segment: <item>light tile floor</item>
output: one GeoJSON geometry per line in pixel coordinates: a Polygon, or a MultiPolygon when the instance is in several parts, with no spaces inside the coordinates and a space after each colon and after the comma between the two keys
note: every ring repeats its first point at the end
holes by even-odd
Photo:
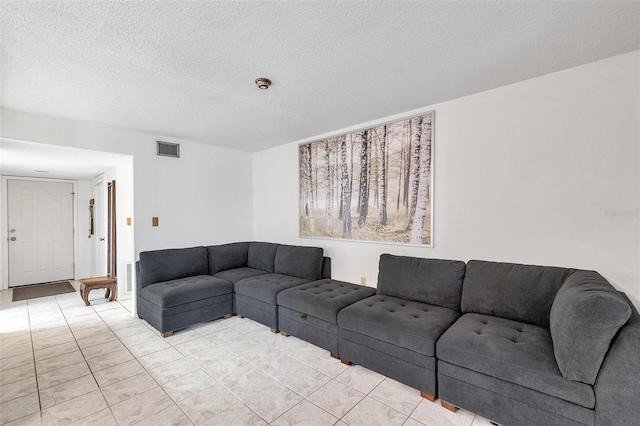
{"type": "Polygon", "coordinates": [[[97,290],[91,293],[92,306],[86,307],[77,293],[11,303],[11,290],[0,291],[0,424],[15,425],[266,425],[329,425],[488,426],[487,420],[463,410],[454,414],[420,397],[418,391],[360,366],[346,366],[329,356],[328,352],[296,338],[277,335],[258,323],[237,317],[199,324],[164,339],[145,322],[131,317],[131,298],[125,295],[115,302],[108,303],[97,290]]]}

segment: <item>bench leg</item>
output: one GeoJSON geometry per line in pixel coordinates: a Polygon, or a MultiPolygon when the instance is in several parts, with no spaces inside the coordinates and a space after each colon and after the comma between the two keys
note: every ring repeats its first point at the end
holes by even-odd
{"type": "Polygon", "coordinates": [[[90,303],[88,299],[89,295],[89,290],[88,290],[85,288],[81,293],[83,301],[84,301],[86,306],[90,306],[90,303]]]}
{"type": "Polygon", "coordinates": [[[162,333],[162,337],[165,338],[172,336],[174,332],[173,331],[170,331],[162,333]]]}
{"type": "MultiPolygon", "coordinates": [[[[110,297],[109,301],[114,301],[117,297],[117,287],[115,284],[110,290],[110,297]]],[[[108,288],[107,290],[109,290],[108,288]]],[[[107,297],[106,295],[105,297],[107,297]]]]}
{"type": "Polygon", "coordinates": [[[455,413],[456,412],[458,408],[454,405],[447,402],[441,400],[441,406],[446,409],[450,411],[455,413]]]}
{"type": "Polygon", "coordinates": [[[431,402],[435,402],[436,401],[436,397],[425,392],[420,391],[421,397],[422,397],[426,399],[431,402]]]}

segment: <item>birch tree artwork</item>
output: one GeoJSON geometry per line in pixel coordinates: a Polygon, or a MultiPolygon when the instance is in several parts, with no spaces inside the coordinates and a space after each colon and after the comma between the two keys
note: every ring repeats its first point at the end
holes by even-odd
{"type": "Polygon", "coordinates": [[[432,245],[432,169],[434,111],[419,116],[299,146],[300,196],[300,237],[320,237],[424,245],[432,245]]]}

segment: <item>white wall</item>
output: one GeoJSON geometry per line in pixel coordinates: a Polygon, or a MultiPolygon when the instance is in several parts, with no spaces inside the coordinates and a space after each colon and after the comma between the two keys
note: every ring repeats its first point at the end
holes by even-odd
{"type": "Polygon", "coordinates": [[[194,142],[165,137],[157,134],[132,131],[94,123],[63,119],[2,109],[2,138],[133,155],[133,193],[120,197],[122,185],[118,185],[118,230],[126,230],[126,217],[133,217],[134,226],[135,257],[140,251],[172,247],[180,247],[251,239],[252,232],[252,154],[194,142]],[[156,156],[156,139],[181,143],[181,158],[177,159],[156,156]],[[151,227],[152,216],[159,217],[159,227],[151,227]]]}
{"type": "Polygon", "coordinates": [[[466,260],[478,259],[581,268],[597,270],[619,289],[627,293],[636,306],[640,307],[640,219],[638,215],[640,192],[639,159],[640,155],[639,51],[631,53],[398,115],[336,131],[337,134],[435,109],[434,168],[434,248],[298,238],[298,143],[325,138],[326,134],[254,154],[253,187],[254,239],[325,247],[325,253],[332,257],[334,278],[358,283],[363,275],[370,286],[377,282],[377,260],[381,253],[466,260]]]}

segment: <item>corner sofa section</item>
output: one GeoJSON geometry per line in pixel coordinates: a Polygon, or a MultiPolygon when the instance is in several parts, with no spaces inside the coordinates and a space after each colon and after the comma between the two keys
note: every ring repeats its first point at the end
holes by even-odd
{"type": "Polygon", "coordinates": [[[277,307],[274,294],[283,289],[326,276],[330,277],[330,259],[323,257],[322,248],[293,246],[259,242],[241,242],[214,246],[150,251],[140,253],[140,260],[136,263],[137,281],[137,315],[148,322],[166,337],[176,330],[201,322],[229,316],[237,312],[277,330],[277,307]]]}

